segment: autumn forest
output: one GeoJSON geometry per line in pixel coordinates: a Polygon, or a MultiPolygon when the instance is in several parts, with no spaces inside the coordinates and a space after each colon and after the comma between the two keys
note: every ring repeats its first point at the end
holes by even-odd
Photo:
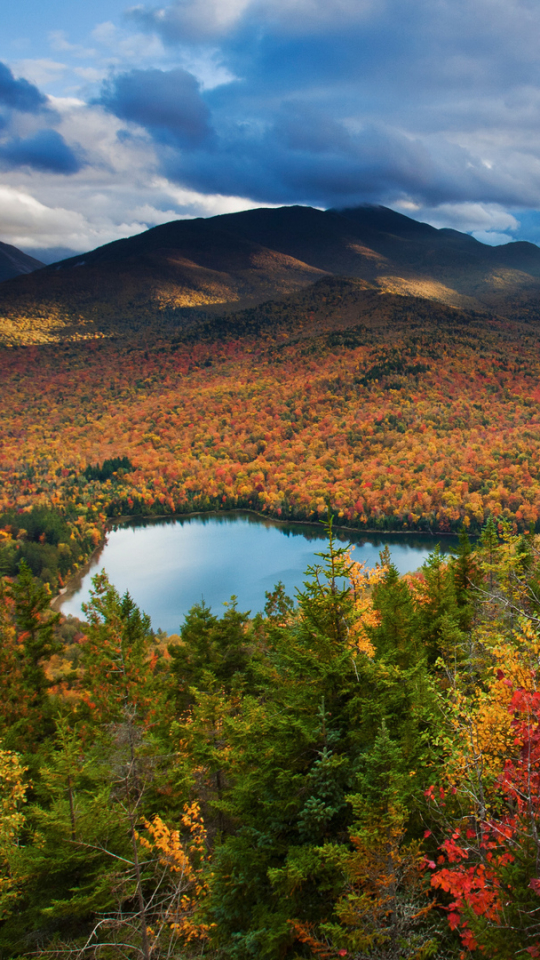
{"type": "Polygon", "coordinates": [[[84,336],[24,333],[0,347],[3,375],[0,512],[0,957],[172,960],[423,960],[540,958],[540,334],[530,308],[500,313],[385,291],[364,279],[325,276],[308,288],[232,311],[167,309],[128,337],[120,327],[84,336]],[[101,544],[112,521],[240,508],[278,519],[325,522],[329,542],[296,597],[287,597],[281,583],[268,593],[264,613],[253,616],[232,602],[221,617],[197,603],[172,637],[155,631],[144,611],[99,573],[81,621],[52,612],[51,600],[101,544]],[[418,572],[400,577],[387,550],[369,570],[333,538],[335,529],[458,534],[459,546],[449,558],[436,550],[418,572]]]}

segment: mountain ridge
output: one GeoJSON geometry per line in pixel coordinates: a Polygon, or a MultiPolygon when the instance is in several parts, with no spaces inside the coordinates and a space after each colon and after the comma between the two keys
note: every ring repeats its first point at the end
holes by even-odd
{"type": "Polygon", "coordinates": [[[25,253],[13,245],[0,241],[0,283],[21,275],[25,275],[29,273],[42,268],[44,264],[35,258],[25,253]]]}
{"type": "Polygon", "coordinates": [[[516,317],[535,315],[540,297],[540,248],[522,241],[494,248],[450,228],[438,229],[382,206],[366,205],[359,207],[325,211],[303,206],[260,208],[208,218],[170,221],[130,238],[125,238],[41,268],[39,272],[12,279],[0,285],[0,336],[7,342],[27,342],[33,335],[36,341],[131,333],[153,324],[184,325],[204,311],[225,313],[295,293],[329,274],[367,281],[382,292],[423,298],[457,308],[516,317]]]}

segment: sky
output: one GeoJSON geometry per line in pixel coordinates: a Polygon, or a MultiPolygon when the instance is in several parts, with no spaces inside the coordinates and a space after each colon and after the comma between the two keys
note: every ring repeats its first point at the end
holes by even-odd
{"type": "Polygon", "coordinates": [[[305,203],[325,209],[377,202],[438,227],[454,227],[492,245],[519,239],[540,243],[540,5],[537,0],[175,0],[162,6],[118,0],[19,0],[3,8],[0,38],[0,238],[48,262],[178,218],[213,215],[260,206],[305,203]]]}

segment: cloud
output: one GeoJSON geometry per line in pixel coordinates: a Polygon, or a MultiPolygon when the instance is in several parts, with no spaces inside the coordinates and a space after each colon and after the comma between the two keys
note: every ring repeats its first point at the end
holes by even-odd
{"type": "MultiPolygon", "coordinates": [[[[371,201],[392,204],[407,201],[431,209],[474,203],[514,207],[540,204],[540,70],[528,32],[540,33],[540,9],[527,0],[437,0],[286,0],[178,0],[162,7],[139,6],[129,11],[129,19],[175,48],[183,65],[211,55],[222,70],[223,81],[202,91],[190,81],[175,82],[175,70],[138,70],[115,75],[100,100],[116,116],[144,127],[155,146],[158,171],[181,186],[203,193],[251,197],[254,203],[310,203],[324,207],[371,201]]],[[[505,233],[508,227],[475,222],[469,229],[505,233]]]]}
{"type": "Polygon", "coordinates": [[[479,241],[485,244],[495,246],[512,242],[516,238],[508,234],[491,231],[472,231],[472,236],[479,241]]]}
{"type": "Polygon", "coordinates": [[[200,94],[199,84],[193,76],[181,68],[169,71],[153,70],[135,70],[115,76],[105,84],[98,102],[107,110],[119,118],[142,126],[151,132],[158,142],[194,147],[210,137],[209,110],[200,94]]]}
{"type": "Polygon", "coordinates": [[[46,105],[47,99],[35,85],[22,78],[16,79],[8,66],[0,61],[0,104],[11,109],[31,113],[36,113],[42,110],[46,105]]]}
{"type": "Polygon", "coordinates": [[[315,0],[177,0],[162,4],[144,0],[120,22],[112,3],[107,23],[97,23],[86,38],[66,19],[49,38],[61,63],[42,56],[7,66],[9,83],[33,92],[36,110],[6,109],[0,149],[6,183],[19,184],[53,209],[70,205],[82,214],[87,245],[120,228],[159,222],[159,217],[204,215],[261,204],[308,203],[323,207],[380,201],[439,226],[451,226],[496,243],[511,237],[540,239],[540,61],[538,54],[540,7],[535,0],[315,0]],[[62,94],[62,101],[44,96],[39,89],[62,94]]]}
{"type": "Polygon", "coordinates": [[[32,85],[45,86],[58,80],[67,73],[67,68],[66,64],[46,58],[32,59],[27,58],[17,61],[16,68],[25,78],[32,85]]]}
{"type": "Polygon", "coordinates": [[[84,226],[84,218],[76,211],[59,207],[51,208],[40,202],[25,191],[7,186],[0,186],[0,204],[2,212],[1,222],[3,239],[17,246],[35,249],[44,248],[62,243],[70,246],[84,226]]]}
{"type": "Polygon", "coordinates": [[[363,23],[378,9],[387,5],[383,2],[378,4],[373,0],[177,0],[164,7],[133,6],[125,15],[142,28],[159,34],[166,44],[193,42],[198,43],[226,36],[247,26],[255,24],[260,28],[281,33],[306,35],[329,29],[333,31],[342,29],[345,24],[363,23]]]}
{"type": "Polygon", "coordinates": [[[86,250],[122,237],[129,236],[142,232],[146,227],[144,221],[121,222],[116,224],[104,217],[93,223],[83,212],[60,206],[46,205],[21,189],[0,185],[0,204],[2,211],[2,239],[26,250],[33,250],[39,258],[39,251],[54,248],[79,251],[86,250]]]}
{"type": "MultiPolygon", "coordinates": [[[[514,232],[519,229],[520,224],[516,217],[497,204],[487,204],[467,202],[454,204],[442,203],[436,208],[424,208],[413,214],[419,218],[438,228],[445,227],[453,227],[462,231],[487,235],[488,233],[502,236],[506,236],[506,231],[514,232]]],[[[405,214],[409,212],[404,208],[405,214]]]]}
{"type": "Polygon", "coordinates": [[[141,5],[134,7],[127,11],[127,17],[144,29],[158,33],[167,44],[179,42],[208,40],[225,34],[236,24],[250,4],[251,0],[180,0],[164,8],[148,8],[141,5]]]}
{"type": "Polygon", "coordinates": [[[28,138],[13,137],[0,145],[0,165],[10,168],[27,166],[39,171],[46,171],[61,174],[72,174],[81,169],[82,161],[56,130],[45,129],[28,138]]]}
{"type": "MultiPolygon", "coordinates": [[[[117,96],[106,93],[101,101],[120,118],[135,120],[146,129],[156,144],[161,172],[170,180],[202,193],[239,196],[248,194],[256,203],[307,203],[319,206],[343,206],[367,201],[395,203],[406,198],[421,206],[434,207],[442,204],[479,201],[492,204],[503,200],[513,204],[525,202],[533,191],[533,170],[519,179],[500,165],[487,165],[469,150],[440,138],[413,137],[382,123],[367,122],[357,128],[303,101],[291,101],[275,111],[234,122],[227,117],[227,95],[219,93],[211,118],[216,127],[211,136],[206,106],[203,128],[197,126],[197,136],[186,137],[183,91],[180,86],[177,101],[171,74],[154,71],[143,71],[115,78],[117,96]],[[160,100],[161,90],[166,89],[169,98],[160,100]]],[[[471,229],[495,227],[505,229],[508,223],[486,224],[485,214],[479,223],[477,216],[471,229]]],[[[195,117],[202,101],[197,94],[195,117]]]]}
{"type": "Polygon", "coordinates": [[[62,30],[56,30],[48,32],[48,38],[51,49],[56,52],[67,53],[79,58],[86,58],[95,56],[96,52],[94,49],[84,47],[79,44],[74,44],[69,41],[66,32],[62,30]]]}

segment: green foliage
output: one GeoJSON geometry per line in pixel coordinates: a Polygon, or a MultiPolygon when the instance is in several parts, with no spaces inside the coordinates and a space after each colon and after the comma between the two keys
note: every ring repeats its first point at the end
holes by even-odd
{"type": "Polygon", "coordinates": [[[0,517],[0,529],[12,534],[9,540],[0,541],[0,576],[16,577],[22,563],[27,564],[34,576],[56,586],[59,578],[67,576],[76,564],[80,562],[87,552],[91,542],[74,535],[74,528],[63,515],[56,511],[45,507],[34,507],[30,510],[23,512],[12,510],[4,512],[0,517]]]}
{"type": "Polygon", "coordinates": [[[132,716],[141,724],[149,724],[156,713],[160,700],[150,657],[150,648],[153,638],[149,616],[141,612],[128,593],[121,597],[103,572],[94,577],[90,602],[82,606],[87,620],[87,637],[82,649],[82,665],[85,675],[87,716],[98,726],[125,721],[132,716]]]}
{"type": "Polygon", "coordinates": [[[180,644],[169,645],[169,653],[172,659],[170,671],[175,688],[173,693],[177,709],[181,712],[194,703],[195,691],[206,692],[221,690],[229,695],[235,687],[253,679],[253,658],[256,652],[248,628],[248,614],[239,612],[234,598],[222,618],[216,617],[204,603],[198,604],[191,608],[180,631],[180,644]]]}
{"type": "Polygon", "coordinates": [[[103,483],[117,475],[120,477],[124,474],[133,470],[133,465],[127,456],[117,457],[104,460],[100,467],[97,463],[95,466],[89,465],[84,469],[84,475],[87,480],[96,480],[103,483]]]}
{"type": "Polygon", "coordinates": [[[32,576],[30,569],[23,559],[18,576],[9,587],[9,594],[14,602],[14,621],[23,650],[24,663],[23,676],[29,690],[37,701],[43,701],[48,684],[43,669],[43,661],[49,658],[61,648],[55,637],[54,627],[60,618],[60,614],[52,614],[50,610],[50,592],[32,576]]]}
{"type": "Polygon", "coordinates": [[[191,609],[174,643],[153,629],[128,593],[121,597],[103,572],[96,577],[84,624],[59,626],[48,611],[49,594],[23,563],[18,577],[0,592],[0,674],[3,745],[0,751],[0,800],[7,814],[0,845],[0,957],[88,955],[94,960],[170,956],[216,960],[335,960],[339,955],[361,960],[447,960],[475,942],[494,955],[514,956],[534,945],[538,809],[537,764],[540,699],[536,678],[540,631],[535,586],[540,579],[539,542],[489,525],[475,551],[463,535],[457,555],[447,562],[437,549],[414,577],[400,578],[387,552],[364,586],[344,547],[337,545],[328,522],[328,547],[309,570],[295,608],[280,584],[267,597],[266,611],[252,620],[232,602],[220,618],[201,603],[191,609]],[[45,662],[59,651],[59,638],[81,650],[68,684],[57,682],[52,696],[45,662]],[[499,881],[505,884],[505,916],[492,909],[499,881]],[[444,921],[451,894],[456,911],[458,933],[444,921]],[[535,761],[529,780],[515,738],[535,761]],[[147,843],[152,822],[161,846],[147,843]],[[510,917],[512,936],[503,931],[510,917]]]}
{"type": "Polygon", "coordinates": [[[409,585],[400,578],[396,566],[389,561],[389,555],[383,553],[382,558],[386,567],[383,579],[380,584],[376,585],[373,592],[373,604],[379,618],[379,624],[370,631],[370,637],[380,658],[390,664],[395,664],[403,668],[415,663],[425,655],[418,641],[418,615],[414,608],[409,585]]]}
{"type": "Polygon", "coordinates": [[[50,734],[54,705],[48,694],[49,684],[44,667],[47,660],[61,649],[62,645],[56,637],[55,629],[60,617],[50,611],[50,593],[44,585],[33,577],[27,565],[22,560],[19,575],[11,582],[2,584],[0,600],[0,661],[2,669],[0,679],[0,724],[7,747],[34,751],[46,736],[50,734]]]}

